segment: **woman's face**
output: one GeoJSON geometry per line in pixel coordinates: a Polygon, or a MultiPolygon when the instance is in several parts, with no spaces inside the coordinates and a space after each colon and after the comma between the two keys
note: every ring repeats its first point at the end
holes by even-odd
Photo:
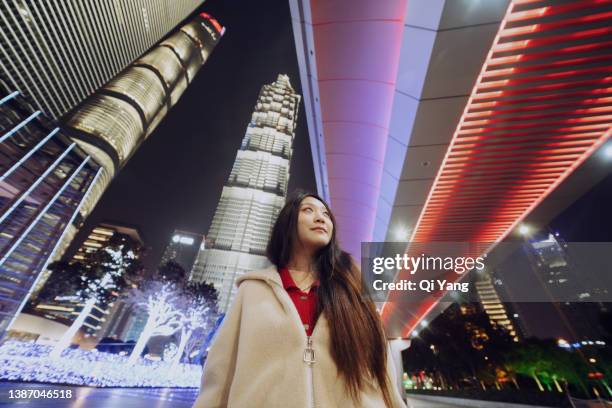
{"type": "Polygon", "coordinates": [[[302,245],[310,249],[317,250],[327,245],[331,240],[333,229],[333,224],[329,212],[323,203],[314,197],[308,196],[302,200],[300,204],[297,227],[298,233],[298,238],[302,245]]]}

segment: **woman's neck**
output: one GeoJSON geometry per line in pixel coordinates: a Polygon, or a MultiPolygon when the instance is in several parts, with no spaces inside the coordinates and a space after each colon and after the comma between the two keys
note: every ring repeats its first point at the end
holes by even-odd
{"type": "Polygon", "coordinates": [[[289,262],[287,266],[289,270],[290,269],[303,272],[316,272],[314,257],[310,254],[300,250],[293,251],[293,253],[289,262]]]}

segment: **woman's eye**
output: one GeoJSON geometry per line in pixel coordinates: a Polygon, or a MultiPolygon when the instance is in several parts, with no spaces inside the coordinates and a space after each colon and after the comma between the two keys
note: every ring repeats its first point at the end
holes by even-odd
{"type": "Polygon", "coordinates": [[[312,209],[307,207],[307,208],[304,209],[304,211],[310,212],[314,211],[312,209]]]}

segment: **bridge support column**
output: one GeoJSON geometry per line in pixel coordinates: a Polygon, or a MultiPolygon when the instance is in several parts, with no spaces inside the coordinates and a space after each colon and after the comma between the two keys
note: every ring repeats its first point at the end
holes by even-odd
{"type": "Polygon", "coordinates": [[[392,361],[396,371],[396,376],[397,382],[396,386],[399,387],[402,397],[405,398],[406,396],[405,390],[403,384],[403,368],[402,351],[410,347],[411,342],[409,339],[397,338],[389,340],[390,352],[389,358],[392,361]]]}

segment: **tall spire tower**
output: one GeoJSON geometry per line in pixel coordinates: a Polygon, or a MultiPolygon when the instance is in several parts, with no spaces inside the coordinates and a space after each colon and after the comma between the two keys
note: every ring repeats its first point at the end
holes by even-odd
{"type": "Polygon", "coordinates": [[[223,189],[206,241],[206,248],[201,249],[192,270],[190,279],[198,282],[203,281],[213,284],[219,293],[219,311],[226,311],[236,292],[235,279],[248,271],[259,269],[268,265],[265,250],[273,224],[284,203],[287,193],[292,145],[295,132],[300,97],[294,90],[287,75],[280,74],[274,83],[262,87],[253,113],[229,177],[223,189]]]}

